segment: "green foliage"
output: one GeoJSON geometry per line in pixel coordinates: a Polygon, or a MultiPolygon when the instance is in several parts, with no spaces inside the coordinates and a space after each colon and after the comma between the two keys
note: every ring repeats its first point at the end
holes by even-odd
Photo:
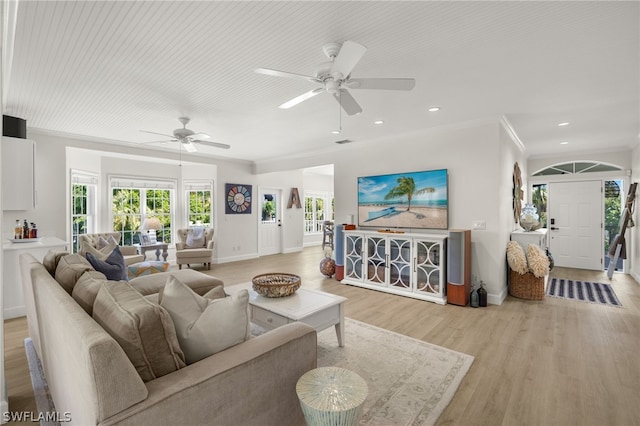
{"type": "Polygon", "coordinates": [[[539,185],[534,185],[533,188],[532,198],[532,202],[536,208],[539,215],[539,220],[542,227],[547,227],[547,184],[541,184],[539,185]]]}
{"type": "Polygon", "coordinates": [[[189,201],[189,220],[190,224],[200,223],[204,226],[211,226],[211,191],[205,190],[207,191],[191,191],[188,193],[189,201]]]}
{"type": "Polygon", "coordinates": [[[397,180],[398,185],[390,190],[384,197],[385,200],[391,200],[391,199],[407,197],[408,203],[407,211],[409,211],[411,207],[411,202],[414,195],[419,195],[425,193],[431,193],[435,192],[435,188],[431,187],[427,187],[420,189],[416,190],[416,187],[414,179],[410,177],[399,177],[397,180]]]}
{"type": "MultiPolygon", "coordinates": [[[[605,197],[605,253],[608,252],[610,244],[614,239],[616,234],[620,231],[619,224],[622,213],[622,197],[620,193],[617,197],[605,197]]],[[[623,182],[617,180],[621,187],[623,182]]]]}

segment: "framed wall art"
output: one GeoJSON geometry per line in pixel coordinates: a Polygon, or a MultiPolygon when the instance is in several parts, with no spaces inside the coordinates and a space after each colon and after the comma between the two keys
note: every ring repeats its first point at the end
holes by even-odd
{"type": "Polygon", "coordinates": [[[225,203],[225,214],[251,214],[252,198],[252,185],[236,184],[231,184],[227,183],[225,186],[225,192],[226,196],[225,203]]]}

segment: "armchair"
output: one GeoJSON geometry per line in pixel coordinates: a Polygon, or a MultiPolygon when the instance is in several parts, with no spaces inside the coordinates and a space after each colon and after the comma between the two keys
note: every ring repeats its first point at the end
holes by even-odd
{"type": "MultiPolygon", "coordinates": [[[[95,248],[97,248],[99,238],[101,237],[107,241],[109,237],[113,237],[119,244],[121,236],[120,232],[108,232],[104,233],[81,234],[77,237],[80,244],[80,248],[82,251],[82,245],[87,244],[95,248]]],[[[118,246],[124,258],[126,266],[136,263],[144,261],[144,256],[138,253],[137,247],[133,246],[118,246]]]]}
{"type": "Polygon", "coordinates": [[[210,271],[214,244],[213,240],[214,232],[214,228],[187,228],[187,229],[177,229],[178,242],[176,244],[176,259],[179,269],[182,269],[182,265],[186,264],[188,268],[193,263],[203,263],[210,271]],[[202,235],[197,235],[200,229],[202,235]]]}

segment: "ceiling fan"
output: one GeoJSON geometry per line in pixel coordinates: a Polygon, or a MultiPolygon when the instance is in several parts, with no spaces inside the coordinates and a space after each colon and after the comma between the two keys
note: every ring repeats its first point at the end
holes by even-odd
{"type": "Polygon", "coordinates": [[[360,114],[363,110],[347,89],[407,90],[411,90],[415,85],[415,80],[411,78],[351,78],[351,72],[366,52],[367,48],[361,44],[351,41],[346,41],[342,43],[328,43],[323,46],[323,50],[330,60],[317,66],[313,76],[309,76],[266,68],[259,68],[254,71],[258,73],[279,77],[302,79],[315,83],[321,84],[323,86],[307,92],[280,105],[280,109],[288,109],[322,92],[327,92],[335,98],[348,115],[360,114]]]}
{"type": "Polygon", "coordinates": [[[171,138],[171,140],[147,142],[148,143],[180,142],[187,152],[196,152],[197,150],[195,144],[210,146],[223,149],[229,149],[231,145],[205,140],[203,139],[210,139],[210,136],[204,133],[196,133],[185,126],[190,122],[190,118],[186,117],[179,117],[178,120],[183,124],[183,128],[174,129],[173,135],[168,135],[149,131],[141,130],[141,132],[164,136],[171,138]]]}

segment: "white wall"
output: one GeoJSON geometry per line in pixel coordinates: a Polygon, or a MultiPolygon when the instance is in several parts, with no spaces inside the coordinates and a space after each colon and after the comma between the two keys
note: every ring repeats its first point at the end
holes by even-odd
{"type": "MultiPolygon", "coordinates": [[[[400,136],[394,139],[360,142],[340,146],[328,152],[315,154],[304,159],[299,158],[275,160],[258,164],[256,169],[265,172],[334,163],[334,191],[336,207],[336,221],[344,223],[349,215],[357,215],[357,176],[447,168],[449,178],[449,228],[471,229],[474,221],[486,221],[486,230],[472,231],[472,274],[486,282],[490,303],[500,303],[506,295],[505,251],[510,232],[515,226],[511,213],[512,175],[514,160],[524,164],[524,157],[506,135],[501,134],[500,125],[496,122],[478,122],[444,128],[435,129],[417,134],[400,136]]],[[[446,231],[413,230],[424,233],[443,233],[446,231]]]]}
{"type": "MultiPolygon", "coordinates": [[[[636,198],[634,215],[632,217],[636,225],[635,227],[631,228],[631,236],[629,239],[630,244],[627,245],[627,251],[628,259],[630,259],[630,273],[637,282],[640,282],[640,233],[639,229],[640,225],[640,216],[638,213],[639,200],[640,194],[636,193],[636,198]],[[631,248],[631,252],[629,252],[629,248],[631,248]]],[[[639,182],[638,174],[640,173],[640,142],[630,155],[632,172],[631,181],[634,182],[639,182]]]]}

